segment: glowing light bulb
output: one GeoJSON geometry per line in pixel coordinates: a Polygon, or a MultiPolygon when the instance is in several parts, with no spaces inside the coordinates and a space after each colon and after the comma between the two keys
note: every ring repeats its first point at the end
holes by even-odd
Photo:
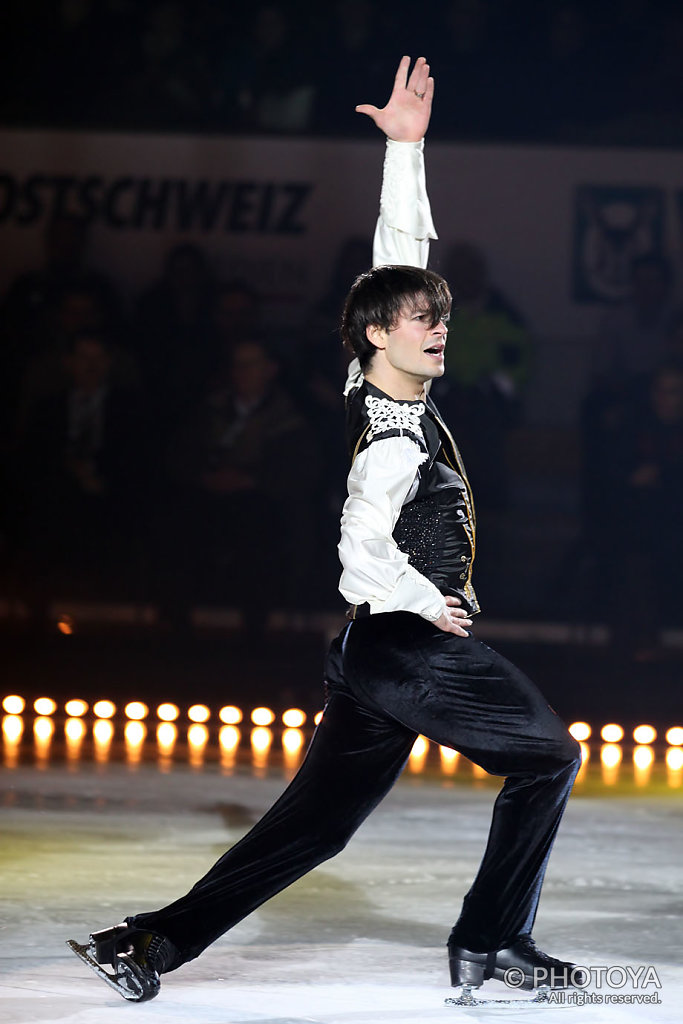
{"type": "Polygon", "coordinates": [[[179,716],[179,709],[174,703],[161,703],[157,709],[157,718],[163,722],[174,722],[179,716]]]}
{"type": "Polygon", "coordinates": [[[25,708],[25,701],[21,696],[15,695],[11,695],[4,698],[2,705],[3,710],[10,715],[21,715],[25,708]]]}
{"type": "Polygon", "coordinates": [[[46,697],[35,699],[33,706],[36,713],[41,716],[50,716],[57,710],[57,704],[53,699],[46,697]]]}
{"type": "Polygon", "coordinates": [[[251,715],[251,720],[254,725],[263,727],[268,726],[273,723],[275,716],[272,710],[266,707],[260,707],[253,709],[251,715]]]}
{"type": "Polygon", "coordinates": [[[225,706],[219,710],[219,718],[225,725],[237,725],[243,720],[243,714],[241,710],[234,706],[225,706]]]}
{"type": "Polygon", "coordinates": [[[683,746],[683,727],[672,727],[667,731],[665,736],[667,743],[673,746],[683,746]]]}
{"type": "Polygon", "coordinates": [[[114,703],[108,700],[98,700],[93,707],[93,714],[100,719],[110,719],[116,714],[116,707],[114,703]]]}
{"type": "Polygon", "coordinates": [[[573,738],[579,742],[589,739],[591,735],[591,728],[589,724],[585,722],[576,722],[569,726],[569,731],[573,738]]]}
{"type": "Polygon", "coordinates": [[[289,728],[299,728],[304,725],[306,718],[305,714],[301,709],[293,708],[284,712],[282,716],[283,724],[289,728]]]}
{"type": "Polygon", "coordinates": [[[70,718],[78,718],[84,716],[88,710],[88,704],[84,700],[78,699],[73,699],[66,702],[64,709],[67,714],[70,718]]]}
{"type": "Polygon", "coordinates": [[[605,743],[611,744],[618,743],[623,739],[624,731],[620,725],[613,723],[611,723],[604,726],[601,731],[601,737],[605,743]]]}
{"type": "Polygon", "coordinates": [[[637,744],[650,744],[654,742],[657,737],[657,732],[651,725],[640,725],[633,730],[633,737],[637,744]]]}
{"type": "Polygon", "coordinates": [[[124,712],[127,718],[133,721],[141,721],[146,718],[149,712],[148,706],[144,703],[139,701],[128,702],[124,709],[124,712]]]}
{"type": "Polygon", "coordinates": [[[188,710],[188,716],[189,720],[195,723],[205,723],[210,719],[211,713],[208,707],[202,704],[194,704],[188,710]]]}
{"type": "Polygon", "coordinates": [[[73,618],[67,615],[62,615],[57,621],[57,630],[63,635],[72,635],[74,632],[75,624],[73,618]]]}
{"type": "Polygon", "coordinates": [[[314,717],[314,723],[316,726],[319,725],[323,717],[323,711],[319,711],[314,717]]]}

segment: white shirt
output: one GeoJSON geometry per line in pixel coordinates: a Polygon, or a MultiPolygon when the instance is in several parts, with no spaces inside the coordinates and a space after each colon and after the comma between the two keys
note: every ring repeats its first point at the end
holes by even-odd
{"type": "MultiPolygon", "coordinates": [[[[428,458],[416,441],[406,435],[376,440],[355,458],[348,477],[348,495],[342,514],[339,554],[343,569],[338,589],[351,604],[369,603],[371,614],[403,610],[418,614],[433,622],[446,610],[445,599],[436,586],[409,564],[407,555],[399,550],[392,535],[403,504],[414,495],[419,465],[428,458]]],[[[392,264],[427,267],[429,240],[437,238],[432,219],[426,188],[423,151],[424,143],[403,143],[387,140],[379,214],[373,245],[373,266],[392,264]]],[[[345,394],[362,382],[363,376],[356,359],[350,365],[345,394]]]]}

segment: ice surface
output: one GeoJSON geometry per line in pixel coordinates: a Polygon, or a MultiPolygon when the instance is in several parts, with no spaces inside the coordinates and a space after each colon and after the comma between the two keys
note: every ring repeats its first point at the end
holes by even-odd
{"type": "MultiPolygon", "coordinates": [[[[154,765],[78,764],[3,771],[2,926],[0,933],[0,1021],[10,1024],[108,1024],[120,1021],[208,1024],[416,1024],[435,1021],[584,1021],[592,1024],[683,1020],[683,860],[681,856],[682,794],[573,796],[551,861],[534,935],[540,946],[551,954],[593,967],[655,966],[662,988],[589,986],[594,995],[659,994],[660,1005],[451,1006],[444,943],[482,854],[495,790],[406,775],[345,851],[260,909],[191,964],[163,979],[161,996],[149,1004],[129,1005],[95,978],[65,947],[67,937],[84,941],[89,931],[119,921],[125,914],[158,906],[185,891],[227,847],[236,841],[282,789],[281,777],[255,778],[247,771],[223,778],[218,769],[195,772],[180,764],[164,776],[154,765]]],[[[515,993],[491,982],[480,994],[504,998],[515,993]]]]}

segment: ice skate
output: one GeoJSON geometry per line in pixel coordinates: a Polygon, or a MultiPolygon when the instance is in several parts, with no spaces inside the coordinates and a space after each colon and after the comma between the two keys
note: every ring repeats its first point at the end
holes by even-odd
{"type": "Polygon", "coordinates": [[[475,952],[449,943],[448,948],[451,986],[462,989],[459,996],[446,999],[446,1003],[452,1005],[480,1005],[491,1004],[548,1003],[550,991],[572,987],[584,987],[589,980],[588,971],[571,963],[554,958],[538,949],[533,939],[528,935],[520,936],[511,946],[494,952],[475,952]],[[533,996],[522,1000],[518,997],[504,998],[477,998],[473,992],[489,979],[501,981],[511,990],[535,992],[533,996]]]}
{"type": "Polygon", "coordinates": [[[91,934],[86,945],[68,939],[67,944],[77,956],[105,982],[126,1000],[140,1002],[153,999],[160,991],[160,975],[170,964],[174,958],[176,951],[168,939],[154,933],[140,930],[124,922],[110,928],[91,934]],[[110,966],[112,970],[107,970],[105,965],[110,966]]]}

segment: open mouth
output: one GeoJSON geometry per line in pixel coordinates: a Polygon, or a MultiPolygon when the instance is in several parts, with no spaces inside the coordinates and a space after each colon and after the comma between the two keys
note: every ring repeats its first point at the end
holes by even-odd
{"type": "Polygon", "coordinates": [[[444,344],[436,344],[424,350],[428,354],[441,357],[444,354],[445,346],[444,344]]]}

